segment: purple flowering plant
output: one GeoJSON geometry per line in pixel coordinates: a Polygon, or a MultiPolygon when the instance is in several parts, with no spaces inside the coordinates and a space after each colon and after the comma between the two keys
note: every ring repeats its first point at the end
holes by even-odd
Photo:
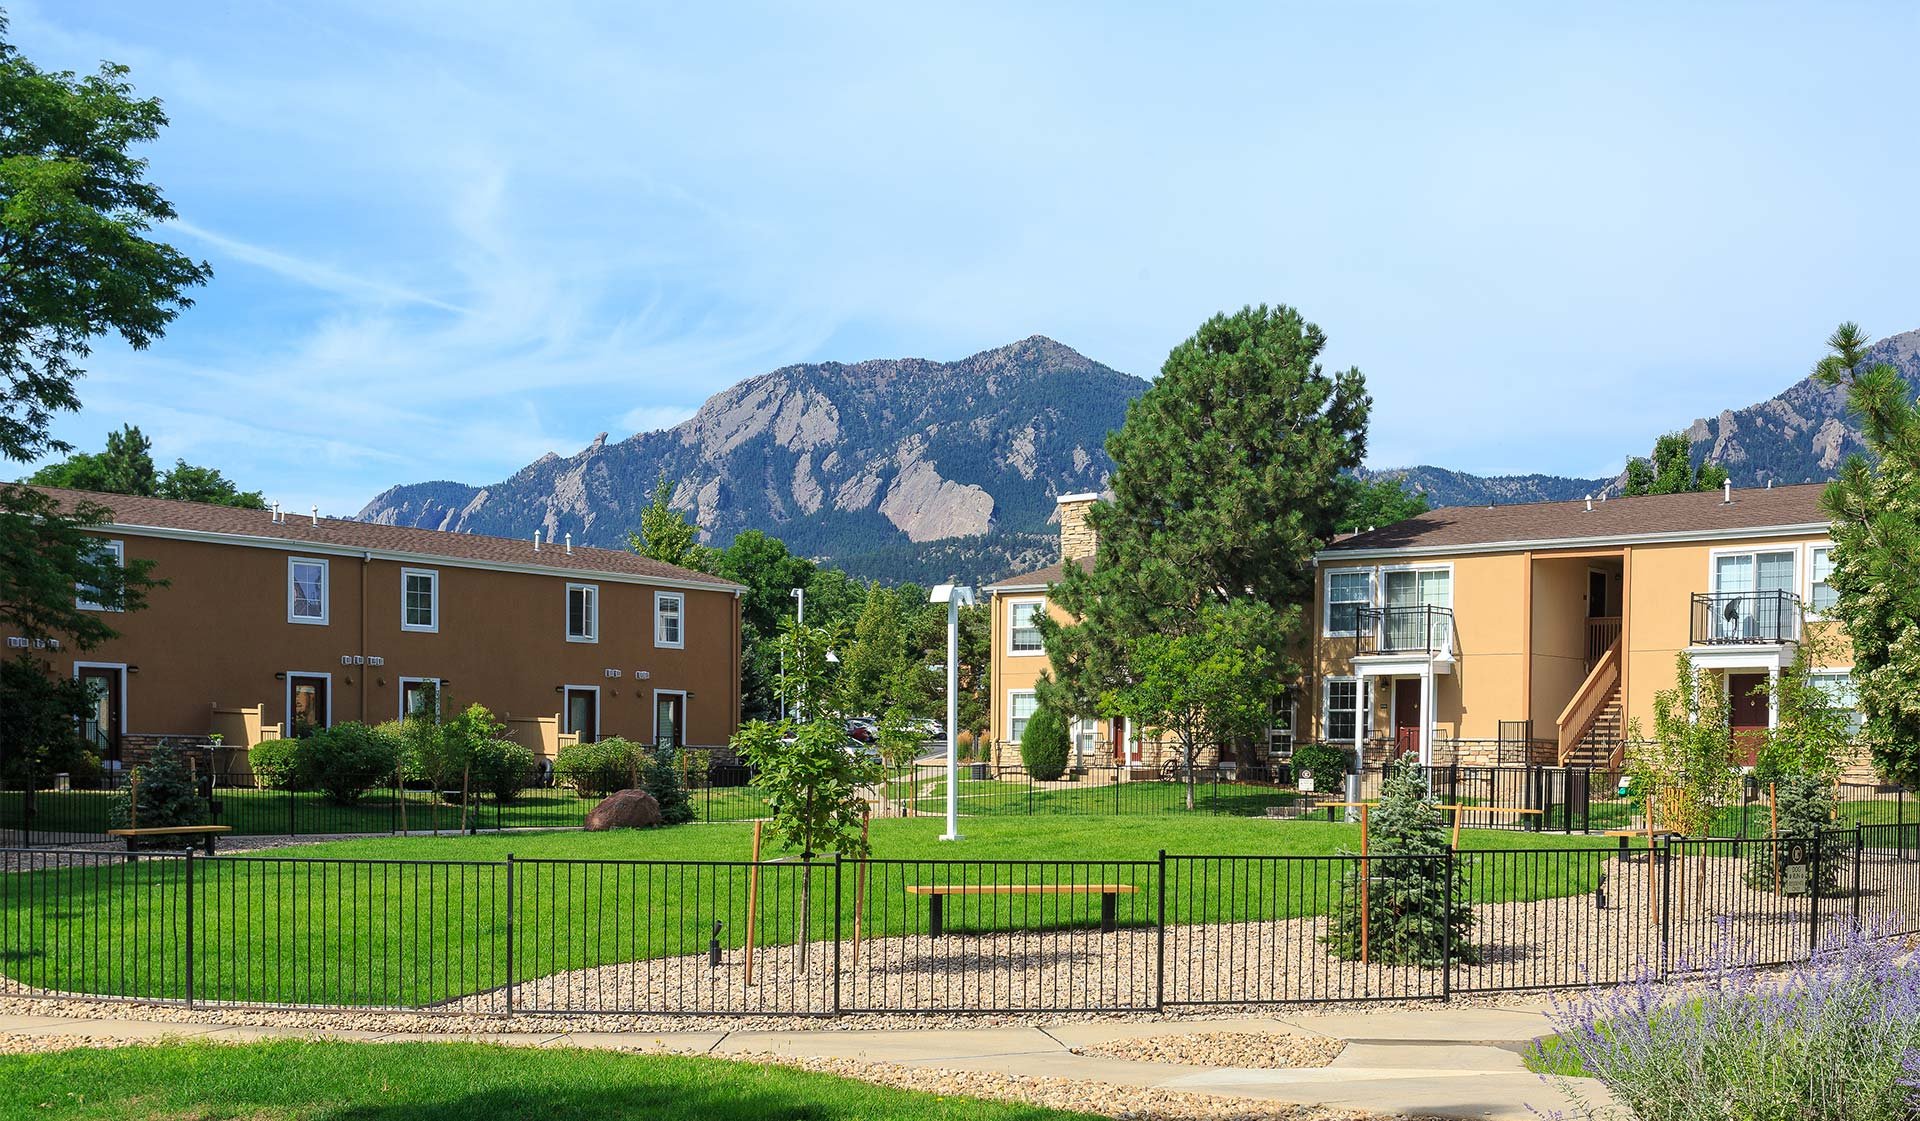
{"type": "Polygon", "coordinates": [[[1663,981],[1646,968],[1630,983],[1556,1001],[1550,1017],[1561,1034],[1534,1056],[1536,1069],[1544,1069],[1578,1105],[1576,1117],[1649,1121],[1913,1121],[1920,1116],[1920,969],[1903,941],[1851,926],[1827,940],[1810,959],[1783,971],[1761,971],[1724,955],[1690,976],[1663,981]],[[1594,1102],[1567,1075],[1583,1074],[1604,1084],[1613,1102],[1594,1102]]]}

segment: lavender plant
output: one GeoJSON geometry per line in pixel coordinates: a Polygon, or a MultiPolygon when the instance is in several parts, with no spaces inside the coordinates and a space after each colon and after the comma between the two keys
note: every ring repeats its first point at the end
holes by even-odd
{"type": "Polygon", "coordinates": [[[1587,1102],[1571,1082],[1561,1081],[1585,1118],[1637,1118],[1641,1121],[1910,1121],[1920,1113],[1920,965],[1908,960],[1903,942],[1853,927],[1835,937],[1810,959],[1784,973],[1766,973],[1723,959],[1696,981],[1665,984],[1648,975],[1632,983],[1558,1003],[1551,1016],[1560,1033],[1555,1055],[1542,1058],[1557,1069],[1575,1068],[1605,1084],[1616,1104],[1610,1107],[1587,1102]]]}

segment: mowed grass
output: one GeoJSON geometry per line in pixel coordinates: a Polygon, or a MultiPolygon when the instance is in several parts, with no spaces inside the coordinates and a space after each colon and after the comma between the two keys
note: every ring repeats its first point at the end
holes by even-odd
{"type": "MultiPolygon", "coordinates": [[[[1187,786],[1180,781],[1145,780],[1114,783],[1058,781],[1038,784],[1021,779],[977,779],[962,777],[956,785],[960,812],[970,816],[997,816],[1186,813],[1187,786]]],[[[1252,783],[1215,783],[1201,780],[1193,787],[1194,808],[1199,811],[1234,816],[1263,816],[1269,807],[1293,806],[1299,798],[1294,791],[1252,783]]],[[[943,773],[922,769],[917,777],[893,779],[886,786],[892,804],[911,808],[917,814],[944,814],[947,784],[943,773]]]]}
{"type": "MultiPolygon", "coordinates": [[[[1326,913],[1339,904],[1342,879],[1353,872],[1360,833],[1355,825],[1195,817],[968,819],[960,843],[941,842],[939,819],[882,819],[872,823],[873,862],[862,875],[851,865],[781,863],[750,869],[751,825],[696,825],[632,832],[366,838],[192,862],[194,970],[190,991],[198,999],[271,1003],[421,1006],[569,969],[625,961],[704,954],[713,938],[729,953],[743,946],[750,924],[761,947],[852,934],[856,897],[868,938],[924,932],[927,905],[907,888],[935,884],[1098,884],[1123,886],[1121,922],[1151,926],[1161,905],[1159,850],[1170,850],[1164,900],[1168,924],[1265,921],[1326,913]],[[757,902],[750,920],[746,899],[758,880],[757,902]],[[515,858],[509,904],[507,855],[515,858]]],[[[176,998],[188,995],[186,863],[181,859],[103,857],[0,877],[0,966],[26,984],[65,991],[176,998]]],[[[1612,849],[1605,839],[1469,830],[1461,844],[1475,900],[1533,899],[1590,892],[1612,849]]],[[[948,902],[949,931],[1083,927],[1098,923],[1099,894],[1044,897],[1045,904],[1015,906],[1003,895],[966,896],[948,902]]],[[[763,858],[781,857],[770,840],[763,858]]]]}
{"type": "Polygon", "coordinates": [[[175,1121],[243,1118],[247,1121],[473,1121],[537,1117],[547,1121],[908,1121],[1064,1121],[1089,1115],[899,1090],[786,1068],[693,1057],[645,1056],[566,1048],[540,1049],[469,1043],[363,1043],[283,1041],[242,1046],[176,1044],[0,1057],[0,1119],[44,1118],[65,1121],[175,1121]]]}

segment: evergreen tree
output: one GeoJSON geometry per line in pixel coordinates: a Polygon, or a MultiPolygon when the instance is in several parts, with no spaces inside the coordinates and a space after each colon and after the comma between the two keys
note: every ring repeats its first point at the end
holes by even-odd
{"type": "Polygon", "coordinates": [[[1215,316],[1173,350],[1153,386],[1130,406],[1124,426],[1108,439],[1114,498],[1096,503],[1088,515],[1100,538],[1093,568],[1070,566],[1052,596],[1077,622],[1062,626],[1043,616],[1039,626],[1058,680],[1043,683],[1042,698],[1075,713],[1095,713],[1101,696],[1125,684],[1132,643],[1141,635],[1197,632],[1203,603],[1244,602],[1238,631],[1275,658],[1269,680],[1281,681],[1299,674],[1290,651],[1298,649],[1312,592],[1314,554],[1333,534],[1343,505],[1339,474],[1359,466],[1371,401],[1357,368],[1329,374],[1319,362],[1326,336],[1291,308],[1263,306],[1215,316]]]}
{"type": "Polygon", "coordinates": [[[1628,461],[1623,494],[1627,496],[1682,493],[1718,489],[1728,478],[1724,466],[1702,462],[1696,466],[1692,459],[1690,442],[1683,432],[1671,432],[1658,437],[1650,458],[1634,457],[1628,461]]]}
{"type": "MultiPolygon", "coordinates": [[[[1451,843],[1444,813],[1428,792],[1418,764],[1411,756],[1403,756],[1392,765],[1383,781],[1379,801],[1370,809],[1369,844],[1369,859],[1364,939],[1370,963],[1443,967],[1449,958],[1470,963],[1478,960],[1478,953],[1468,940],[1474,921],[1465,864],[1456,857],[1450,884],[1446,854],[1451,843]]],[[[1361,868],[1355,859],[1343,878],[1340,903],[1324,939],[1333,955],[1350,961],[1362,958],[1361,868]]]]}
{"type": "Polygon", "coordinates": [[[1066,772],[1070,751],[1070,739],[1066,719],[1051,705],[1040,703],[1029,717],[1023,729],[1019,747],[1023,767],[1034,781],[1059,780],[1066,772]]]}
{"type": "Polygon", "coordinates": [[[75,452],[60,462],[42,467],[26,480],[30,484],[145,497],[156,497],[256,509],[267,508],[262,491],[242,492],[217,469],[193,465],[180,458],[163,475],[157,471],[151,455],[151,442],[137,426],[123,425],[121,431],[107,435],[105,451],[99,453],[75,452]]]}
{"type": "Polygon", "coordinates": [[[1869,340],[1857,325],[1845,322],[1829,338],[1831,353],[1816,366],[1815,375],[1828,384],[1846,386],[1853,411],[1861,418],[1864,438],[1877,464],[1853,456],[1824,494],[1832,518],[1833,570],[1828,580],[1839,596],[1830,613],[1843,623],[1854,648],[1853,674],[1865,723],[1864,732],[1879,771],[1887,778],[1911,786],[1920,785],[1920,415],[1898,370],[1884,361],[1869,362],[1869,340]]]}
{"type": "Polygon", "coordinates": [[[209,811],[207,801],[200,797],[192,770],[179,749],[163,746],[154,749],[148,760],[135,768],[128,789],[116,796],[109,810],[110,821],[117,827],[158,828],[206,823],[209,811]]]}

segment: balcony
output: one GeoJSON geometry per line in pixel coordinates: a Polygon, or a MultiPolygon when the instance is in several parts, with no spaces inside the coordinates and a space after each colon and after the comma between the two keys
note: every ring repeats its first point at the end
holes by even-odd
{"type": "Polygon", "coordinates": [[[1450,608],[1430,606],[1362,608],[1357,610],[1358,630],[1356,656],[1425,656],[1450,658],[1453,653],[1453,614],[1450,608]]]}
{"type": "Polygon", "coordinates": [[[1695,646],[1779,645],[1799,641],[1802,612],[1801,600],[1798,595],[1783,591],[1696,593],[1692,595],[1690,641],[1695,646]]]}

